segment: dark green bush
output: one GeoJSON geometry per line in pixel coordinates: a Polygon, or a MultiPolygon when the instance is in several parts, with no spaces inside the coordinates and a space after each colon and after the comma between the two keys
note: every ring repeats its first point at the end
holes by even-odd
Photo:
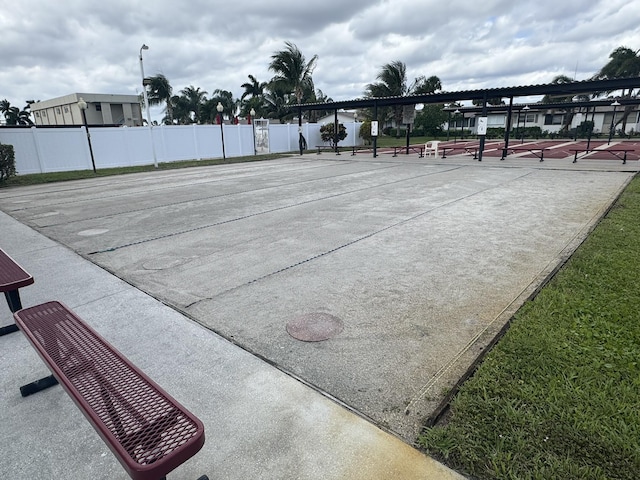
{"type": "Polygon", "coordinates": [[[0,182],[4,182],[10,177],[16,175],[15,160],[14,148],[13,145],[8,145],[0,144],[0,182]]]}
{"type": "MultiPolygon", "coordinates": [[[[320,132],[321,138],[323,142],[330,142],[331,147],[335,145],[334,123],[330,123],[325,125],[320,128],[320,132]]],[[[338,136],[337,140],[338,142],[345,139],[347,136],[346,128],[341,122],[338,127],[338,136]]]]}

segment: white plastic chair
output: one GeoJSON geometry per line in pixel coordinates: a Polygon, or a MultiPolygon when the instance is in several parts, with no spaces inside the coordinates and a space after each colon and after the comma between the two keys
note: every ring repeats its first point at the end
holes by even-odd
{"type": "Polygon", "coordinates": [[[434,157],[438,157],[438,147],[439,141],[427,141],[425,145],[425,156],[429,156],[429,158],[433,152],[434,157]]]}

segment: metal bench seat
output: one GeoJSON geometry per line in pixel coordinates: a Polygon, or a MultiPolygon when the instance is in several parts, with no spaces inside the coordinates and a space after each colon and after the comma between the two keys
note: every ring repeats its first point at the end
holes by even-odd
{"type": "MultiPolygon", "coordinates": [[[[11,312],[15,312],[21,309],[22,306],[19,294],[19,289],[34,283],[33,277],[28,273],[12,258],[0,248],[0,292],[4,292],[7,303],[11,312]]],[[[17,325],[13,324],[0,328],[0,336],[17,331],[17,325]]]]}
{"type": "Polygon", "coordinates": [[[50,302],[18,311],[14,315],[17,324],[61,385],[70,396],[108,446],[133,480],[158,480],[183,463],[201,449],[205,441],[203,424],[116,350],[72,311],[59,302],[50,302]]]}

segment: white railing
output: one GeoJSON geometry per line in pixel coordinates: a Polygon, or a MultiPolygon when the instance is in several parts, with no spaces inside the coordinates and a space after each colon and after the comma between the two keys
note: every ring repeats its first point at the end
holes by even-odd
{"type": "MultiPolygon", "coordinates": [[[[149,127],[112,127],[88,128],[96,169],[154,164],[154,151],[158,162],[170,162],[188,160],[198,160],[223,157],[221,125],[163,126],[153,126],[150,132],[149,127]]],[[[0,128],[0,143],[14,145],[17,174],[25,174],[92,169],[92,162],[85,127],[45,128],[0,128]]],[[[224,156],[229,157],[249,156],[254,154],[254,125],[224,125],[224,156]]],[[[268,124],[268,153],[280,153],[298,151],[298,124],[268,124]]],[[[302,128],[309,150],[322,143],[319,130],[322,125],[305,123],[302,128]]],[[[347,138],[341,142],[340,146],[351,146],[363,144],[358,134],[360,123],[345,124],[347,138]]],[[[258,152],[266,153],[263,149],[258,152]]]]}

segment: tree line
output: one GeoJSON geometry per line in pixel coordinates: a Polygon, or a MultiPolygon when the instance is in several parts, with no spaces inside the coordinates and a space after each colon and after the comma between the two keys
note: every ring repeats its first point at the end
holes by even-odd
{"type": "MultiPolygon", "coordinates": [[[[221,89],[214,89],[209,97],[206,91],[192,85],[184,88],[175,94],[169,80],[160,73],[145,80],[150,105],[162,105],[164,115],[163,124],[206,124],[219,122],[217,106],[222,104],[222,114],[233,120],[236,116],[247,117],[253,109],[257,118],[277,119],[283,121],[292,119],[297,113],[289,108],[292,104],[332,102],[332,99],[314,85],[313,75],[318,59],[318,54],[307,60],[298,47],[290,42],[285,42],[285,49],[272,53],[268,69],[274,76],[268,81],[261,82],[253,75],[248,75],[248,81],[241,85],[243,92],[240,98],[234,98],[232,92],[221,89]]],[[[401,61],[393,61],[382,66],[374,82],[365,86],[364,97],[379,97],[402,96],[434,93],[442,90],[442,81],[436,76],[419,76],[410,81],[407,76],[407,65],[401,61]]],[[[589,79],[593,80],[621,78],[640,76],[640,52],[621,46],[612,52],[606,65],[589,79]]],[[[420,126],[429,134],[437,134],[437,130],[447,119],[443,111],[444,105],[427,105],[416,117],[416,126],[420,126]]],[[[7,125],[32,125],[29,108],[31,101],[22,109],[12,106],[6,99],[0,102],[0,113],[4,115],[7,125]]],[[[379,109],[378,116],[379,121],[395,120],[396,125],[402,124],[402,106],[379,109]]],[[[313,122],[333,111],[329,109],[325,111],[313,111],[306,113],[306,120],[313,122]]],[[[588,99],[568,96],[561,98],[545,98],[541,101],[566,102],[588,99]]],[[[567,83],[575,80],[562,75],[553,79],[551,83],[567,83]]],[[[637,98],[637,92],[633,89],[629,89],[619,98],[637,98]]],[[[623,119],[615,123],[625,122],[634,107],[625,107],[623,119]]],[[[595,92],[591,98],[596,98],[613,92],[595,92]]],[[[363,111],[361,118],[371,118],[371,111],[363,111]]],[[[502,104],[503,99],[491,99],[489,104],[502,104]]],[[[446,106],[460,106],[458,103],[446,106]]]]}

